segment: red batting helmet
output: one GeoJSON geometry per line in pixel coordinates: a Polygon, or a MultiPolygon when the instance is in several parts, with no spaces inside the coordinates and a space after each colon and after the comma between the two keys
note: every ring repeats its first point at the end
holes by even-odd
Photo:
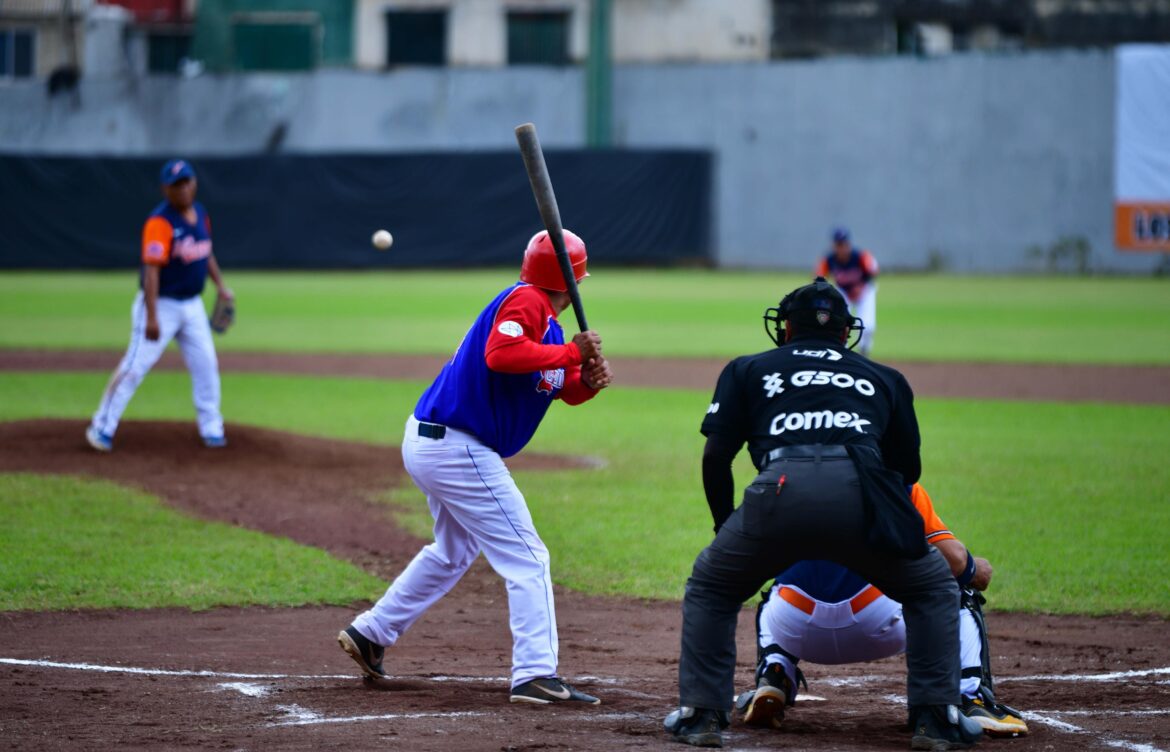
{"type": "MultiPolygon", "coordinates": [[[[547,231],[540,231],[531,238],[526,248],[520,275],[520,281],[545,289],[563,292],[568,290],[558,262],[552,242],[547,231]]],[[[586,272],[587,257],[586,248],[582,239],[568,230],[563,230],[564,244],[569,257],[575,278],[577,282],[590,275],[586,272]]]]}

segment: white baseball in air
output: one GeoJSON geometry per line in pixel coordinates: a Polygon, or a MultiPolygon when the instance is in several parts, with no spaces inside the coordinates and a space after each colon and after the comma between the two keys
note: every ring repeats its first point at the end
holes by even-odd
{"type": "Polygon", "coordinates": [[[375,248],[384,251],[389,249],[393,242],[393,237],[389,231],[382,229],[375,231],[372,237],[372,243],[375,248]]]}

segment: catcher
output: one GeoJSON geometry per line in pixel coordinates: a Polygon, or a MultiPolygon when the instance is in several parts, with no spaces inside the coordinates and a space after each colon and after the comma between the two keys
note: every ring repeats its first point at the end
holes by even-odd
{"type": "Polygon", "coordinates": [[[99,452],[111,452],[119,421],[137,388],[173,338],[177,341],[191,376],[198,431],[205,446],[215,448],[227,446],[220,406],[220,382],[217,357],[210,330],[225,332],[234,318],[234,301],[212,252],[211,225],[206,209],[195,199],[197,184],[194,168],[185,160],[170,160],[161,169],[161,189],[165,200],[156,207],[144,225],[141,246],[140,289],[131,307],[132,329],[128,350],[109,381],[85,434],[88,443],[99,452]],[[201,296],[209,275],[217,289],[217,301],[210,321],[201,296]]]}
{"type": "MultiPolygon", "coordinates": [[[[805,681],[796,663],[801,659],[831,665],[876,660],[905,652],[906,632],[901,605],[846,568],[830,561],[800,561],[777,577],[773,586],[765,592],[757,613],[758,643],[757,688],[737,697],[736,708],[748,725],[779,729],[787,706],[793,705],[798,684],[805,681]]],[[[935,511],[930,497],[920,484],[912,485],[911,498],[924,521],[925,538],[943,554],[962,591],[959,619],[960,637],[962,712],[992,737],[1025,736],[1029,731],[1019,712],[995,700],[987,634],[981,606],[993,572],[988,560],[975,557],[945,526],[935,511]]]]}

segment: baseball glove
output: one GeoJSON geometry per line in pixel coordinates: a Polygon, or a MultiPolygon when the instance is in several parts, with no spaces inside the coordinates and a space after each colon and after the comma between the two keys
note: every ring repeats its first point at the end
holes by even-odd
{"type": "Polygon", "coordinates": [[[228,297],[221,295],[217,295],[213,310],[209,318],[211,329],[217,333],[224,334],[234,322],[235,314],[235,303],[234,298],[228,297]]]}

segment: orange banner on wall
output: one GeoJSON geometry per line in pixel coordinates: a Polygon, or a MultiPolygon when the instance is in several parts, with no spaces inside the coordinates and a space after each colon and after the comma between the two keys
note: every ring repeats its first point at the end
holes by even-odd
{"type": "Polygon", "coordinates": [[[1153,202],[1132,201],[1115,203],[1115,245],[1120,250],[1170,252],[1170,202],[1153,202]]]}

